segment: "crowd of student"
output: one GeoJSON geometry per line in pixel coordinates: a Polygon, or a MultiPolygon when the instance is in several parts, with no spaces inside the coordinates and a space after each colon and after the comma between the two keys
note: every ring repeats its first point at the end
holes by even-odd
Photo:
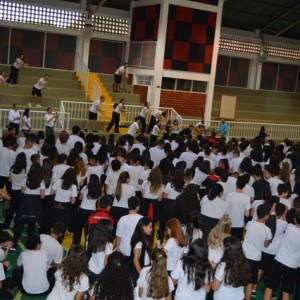
{"type": "Polygon", "coordinates": [[[5,220],[1,227],[3,233],[14,223],[12,243],[3,237],[2,245],[8,249],[16,247],[25,225],[27,225],[27,250],[21,253],[11,279],[5,277],[5,270],[9,265],[6,259],[8,250],[0,252],[0,292],[7,298],[11,297],[9,291],[16,283],[23,293],[31,295],[48,295],[47,299],[125,299],[182,299],[249,300],[255,293],[257,282],[262,279],[266,285],[264,300],[271,299],[282,282],[282,299],[287,300],[292,293],[295,300],[300,298],[300,146],[287,140],[277,146],[271,141],[264,145],[257,138],[250,141],[232,139],[226,143],[224,139],[220,139],[217,144],[207,145],[204,138],[199,141],[193,140],[191,135],[171,135],[151,146],[146,135],[138,135],[131,146],[124,136],[115,141],[113,135],[106,137],[91,133],[85,135],[78,126],[74,126],[71,134],[63,130],[57,139],[51,133],[44,139],[42,131],[37,134],[29,133],[17,139],[13,132],[4,135],[0,148],[0,184],[1,194],[4,199],[3,209],[5,220]],[[73,236],[73,245],[64,259],[61,245],[67,229],[73,236]]]}

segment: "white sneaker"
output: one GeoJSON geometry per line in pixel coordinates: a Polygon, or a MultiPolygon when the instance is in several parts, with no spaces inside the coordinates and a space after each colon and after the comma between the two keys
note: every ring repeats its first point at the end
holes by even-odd
{"type": "Polygon", "coordinates": [[[31,107],[31,103],[28,103],[28,107],[31,107]]]}
{"type": "Polygon", "coordinates": [[[41,108],[42,106],[38,104],[36,104],[36,108],[37,107],[41,108]]]}

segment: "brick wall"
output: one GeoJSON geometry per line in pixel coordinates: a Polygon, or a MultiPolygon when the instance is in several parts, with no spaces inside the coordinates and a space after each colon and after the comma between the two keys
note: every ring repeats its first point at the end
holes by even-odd
{"type": "Polygon", "coordinates": [[[135,94],[139,94],[140,96],[140,103],[144,104],[147,100],[147,98],[148,86],[140,85],[134,85],[133,91],[135,94]]]}
{"type": "Polygon", "coordinates": [[[161,94],[160,106],[165,107],[171,107],[175,109],[180,115],[184,116],[203,117],[204,115],[206,99],[206,94],[196,93],[182,92],[163,90],[162,89],[161,94]]]}

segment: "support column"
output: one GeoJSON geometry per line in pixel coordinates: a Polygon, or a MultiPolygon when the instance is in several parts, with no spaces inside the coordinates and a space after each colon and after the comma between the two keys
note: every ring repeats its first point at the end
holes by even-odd
{"type": "Polygon", "coordinates": [[[224,0],[219,0],[217,15],[215,34],[213,50],[213,54],[212,58],[211,69],[210,79],[207,86],[207,93],[205,109],[204,116],[205,121],[209,122],[211,119],[212,109],[213,99],[215,80],[216,71],[217,63],[218,52],[220,36],[221,28],[221,23],[223,7],[224,0]]]}
{"type": "Polygon", "coordinates": [[[157,107],[160,105],[161,88],[163,73],[164,55],[165,51],[166,37],[168,18],[169,4],[169,0],[163,0],[161,3],[160,13],[159,26],[158,36],[157,41],[155,54],[154,71],[155,69],[154,78],[151,94],[151,100],[150,105],[157,107]]]}

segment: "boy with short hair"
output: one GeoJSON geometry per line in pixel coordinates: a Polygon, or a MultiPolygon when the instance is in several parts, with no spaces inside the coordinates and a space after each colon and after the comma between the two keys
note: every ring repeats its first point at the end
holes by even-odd
{"type": "Polygon", "coordinates": [[[280,281],[282,281],[282,300],[288,300],[290,295],[294,293],[295,287],[295,283],[294,278],[296,277],[297,267],[299,266],[300,252],[300,209],[297,209],[295,215],[295,225],[291,224],[288,224],[284,235],[280,245],[279,250],[272,265],[270,272],[270,276],[267,282],[267,287],[264,294],[264,300],[270,300],[272,296],[272,290],[276,291],[280,285],[280,281]]]}
{"type": "Polygon", "coordinates": [[[257,220],[248,222],[245,229],[245,233],[243,245],[243,250],[246,257],[251,267],[252,274],[251,278],[251,282],[246,287],[245,300],[250,300],[252,296],[252,291],[253,287],[257,285],[258,279],[259,265],[262,255],[262,251],[264,247],[268,247],[271,242],[272,236],[271,230],[265,225],[265,221],[269,218],[270,206],[266,204],[261,204],[257,209],[257,220]]]}

